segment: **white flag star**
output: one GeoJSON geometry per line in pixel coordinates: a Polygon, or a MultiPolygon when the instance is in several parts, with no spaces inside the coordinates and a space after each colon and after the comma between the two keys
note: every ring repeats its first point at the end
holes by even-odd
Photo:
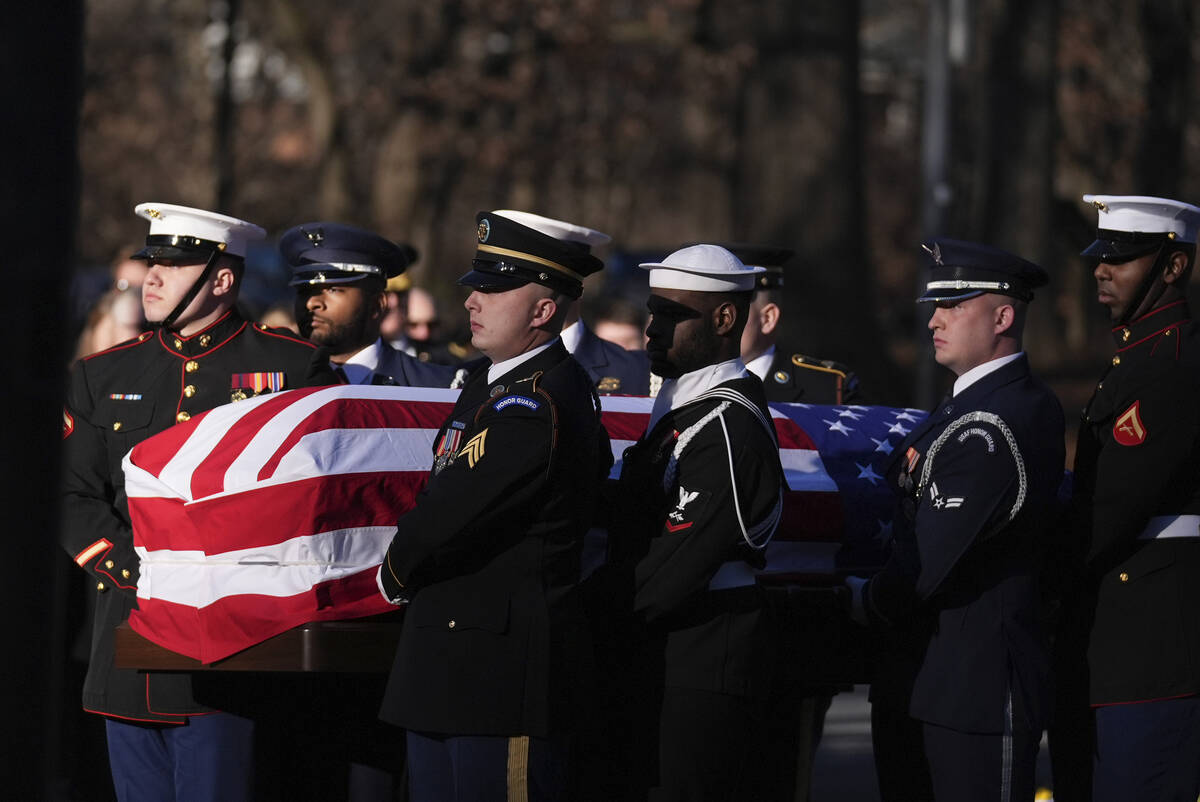
{"type": "Polygon", "coordinates": [[[868,463],[866,466],[856,463],[855,464],[859,471],[858,478],[870,481],[872,485],[876,485],[883,477],[874,472],[873,466],[868,463]]]}
{"type": "Polygon", "coordinates": [[[855,412],[848,408],[839,412],[839,417],[847,418],[847,417],[853,420],[859,420],[864,416],[855,412]]]}
{"type": "Polygon", "coordinates": [[[920,419],[905,410],[893,413],[897,420],[903,420],[916,423],[920,419]]]}
{"type": "Polygon", "coordinates": [[[907,429],[898,422],[889,427],[889,433],[894,433],[902,435],[907,435],[910,431],[910,429],[907,429]]]}
{"type": "Polygon", "coordinates": [[[836,431],[841,433],[846,436],[849,436],[852,430],[844,426],[840,420],[832,421],[825,420],[824,422],[829,425],[829,431],[836,431]]]}
{"type": "Polygon", "coordinates": [[[869,438],[875,443],[877,447],[875,451],[890,455],[894,449],[891,443],[887,439],[877,440],[873,438],[869,438]]]}

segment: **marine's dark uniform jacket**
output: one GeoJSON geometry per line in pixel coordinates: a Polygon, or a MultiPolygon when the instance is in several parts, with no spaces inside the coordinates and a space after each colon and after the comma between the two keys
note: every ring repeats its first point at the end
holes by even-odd
{"type": "Polygon", "coordinates": [[[763,383],[767,399],[772,402],[797,402],[813,404],[849,404],[862,403],[858,377],[846,366],[831,360],[821,360],[797,353],[789,354],[778,349],[763,383]]]}
{"type": "Polygon", "coordinates": [[[591,377],[599,393],[648,396],[650,374],[649,361],[645,351],[631,351],[601,338],[581,323],[582,330],[579,343],[572,356],[581,364],[591,377]]]}
{"type": "Polygon", "coordinates": [[[763,422],[771,420],[759,380],[754,376],[723,382],[713,390],[735,390],[757,407],[759,414],[710,392],[665,414],[637,443],[625,451],[610,528],[610,563],[590,580],[589,596],[618,600],[627,594],[627,610],[638,621],[647,649],[662,654],[663,685],[750,697],[765,694],[769,671],[764,659],[768,647],[762,614],[762,590],[755,584],[753,570],[764,566],[762,551],[746,540],[762,545],[773,535],[781,509],[783,475],[776,442],[763,422]]]}
{"type": "Polygon", "coordinates": [[[114,628],[126,619],[136,604],[138,559],[134,551],[121,459],[139,442],[205,410],[262,392],[338,383],[324,356],[311,344],[282,331],[251,324],[232,311],[207,328],[186,338],[166,330],[143,333],[137,338],[81,360],[73,369],[64,416],[65,469],[61,540],[71,557],[96,578],[96,609],[89,666],[83,693],[83,707],[91,712],[140,721],[179,722],[181,716],[207,710],[192,699],[188,674],[149,674],[113,669],[114,628]]]}
{"type": "Polygon", "coordinates": [[[1088,651],[1092,704],[1156,700],[1200,692],[1200,529],[1195,518],[1186,518],[1160,533],[1177,516],[1200,515],[1200,327],[1192,320],[1187,304],[1182,301],[1156,309],[1128,326],[1112,330],[1118,350],[1083,414],[1078,439],[1073,500],[1076,529],[1086,547],[1087,568],[1096,604],[1088,651]]]}
{"type": "Polygon", "coordinates": [[[398,648],[380,717],[415,731],[467,735],[528,735],[542,737],[569,728],[576,673],[589,648],[577,594],[583,537],[593,515],[598,488],[612,463],[608,437],[600,422],[599,403],[586,373],[558,341],[491,383],[485,365],[472,374],[434,442],[435,458],[429,483],[412,510],[401,517],[379,575],[387,597],[410,596],[398,648]]]}
{"type": "Polygon", "coordinates": [[[1039,620],[1038,568],[1064,463],[1064,422],[1061,407],[1052,392],[1031,374],[1023,354],[944,402],[903,441],[888,480],[900,495],[901,513],[896,516],[892,555],[884,569],[865,586],[865,606],[873,622],[899,627],[898,649],[917,648],[886,661],[872,690],[873,698],[908,711],[913,718],[960,731],[983,734],[1004,732],[1008,693],[1029,730],[1038,733],[1045,721],[1049,687],[1047,644],[1039,620]]]}

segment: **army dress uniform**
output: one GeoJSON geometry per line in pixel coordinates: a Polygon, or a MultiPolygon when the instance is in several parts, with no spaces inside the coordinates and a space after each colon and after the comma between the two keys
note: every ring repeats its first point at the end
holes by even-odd
{"type": "MultiPolygon", "coordinates": [[[[863,403],[857,375],[846,366],[833,360],[823,360],[797,353],[790,353],[772,348],[770,360],[764,360],[760,375],[768,401],[779,402],[838,405],[863,403]]],[[[747,367],[758,374],[757,366],[748,363],[747,367]]]]}
{"type": "Polygon", "coordinates": [[[598,393],[644,396],[649,395],[650,377],[649,361],[645,351],[631,351],[599,337],[581,321],[563,331],[563,336],[573,357],[581,364],[591,377],[598,393]]]}
{"type": "Polygon", "coordinates": [[[90,662],[83,693],[84,709],[109,716],[140,721],[180,723],[181,717],[207,710],[192,700],[188,674],[141,673],[113,667],[113,629],[126,619],[136,604],[138,559],[134,551],[121,462],[125,454],[141,441],[212,407],[267,392],[338,382],[314,347],[286,332],[252,324],[231,311],[210,326],[187,337],[160,329],[81,360],[72,372],[64,418],[65,476],[62,540],[70,556],[96,579],[97,605],[90,662]]]}
{"type": "Polygon", "coordinates": [[[550,346],[490,383],[484,367],[472,375],[436,438],[431,480],[413,509],[398,521],[398,531],[379,574],[386,596],[409,598],[402,634],[381,714],[385,720],[419,732],[542,737],[560,732],[570,724],[570,667],[578,665],[586,644],[576,640],[582,622],[573,589],[579,578],[581,548],[599,483],[612,461],[589,378],[556,340],[550,346]]]}

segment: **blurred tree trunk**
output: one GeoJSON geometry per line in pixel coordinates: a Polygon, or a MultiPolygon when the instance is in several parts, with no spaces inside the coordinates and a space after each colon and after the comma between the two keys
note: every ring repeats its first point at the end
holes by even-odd
{"type": "Polygon", "coordinates": [[[1145,88],[1147,104],[1149,111],[1137,160],[1138,193],[1176,198],[1180,189],[1181,165],[1185,160],[1184,132],[1189,121],[1192,77],[1194,69],[1192,51],[1194,0],[1146,0],[1140,4],[1146,55],[1150,71],[1145,88]]]}
{"type": "Polygon", "coordinates": [[[73,263],[79,187],[77,123],[82,82],[83,4],[77,0],[48,4],[16,4],[7,8],[0,59],[0,97],[11,116],[0,137],[5,154],[0,209],[5,246],[4,267],[11,303],[0,325],[8,356],[9,391],[0,395],[0,416],[11,425],[0,482],[5,494],[7,557],[11,564],[1,685],[9,715],[0,744],[5,766],[5,797],[11,799],[56,799],[61,790],[51,786],[61,771],[61,723],[66,705],[78,706],[78,688],[63,689],[65,592],[59,567],[66,562],[57,543],[59,460],[62,421],[63,369],[68,354],[65,297],[73,263]]]}
{"type": "Polygon", "coordinates": [[[780,347],[845,362],[867,378],[867,392],[881,398],[885,359],[875,316],[863,308],[872,293],[873,273],[865,257],[858,59],[859,3],[797,4],[788,0],[764,0],[756,11],[757,27],[750,39],[758,43],[758,58],[743,84],[738,123],[738,155],[729,178],[733,190],[732,231],[737,239],[790,246],[797,250],[796,268],[788,277],[780,347]],[[845,314],[828,314],[832,307],[845,307],[845,314]]]}
{"type": "Polygon", "coordinates": [[[973,179],[968,189],[972,218],[967,227],[976,237],[1044,266],[1051,275],[1051,285],[1037,293],[1039,301],[1031,306],[1025,344],[1035,366],[1051,366],[1064,351],[1056,345],[1061,339],[1053,300],[1074,278],[1053,262],[1055,140],[1057,129],[1055,90],[1059,0],[989,0],[978,7],[978,51],[971,93],[986,106],[967,106],[974,118],[972,136],[975,145],[973,179]]]}

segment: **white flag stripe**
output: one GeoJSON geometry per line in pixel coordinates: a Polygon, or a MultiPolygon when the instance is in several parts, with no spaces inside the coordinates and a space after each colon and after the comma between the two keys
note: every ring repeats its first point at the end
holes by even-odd
{"type": "Polygon", "coordinates": [[[207,556],[203,552],[135,549],[142,561],[137,594],[139,598],[152,599],[201,608],[223,598],[245,594],[287,597],[306,591],[321,583],[349,576],[379,564],[397,529],[393,526],[349,528],[293,538],[277,544],[207,556]]]}
{"type": "MultiPolygon", "coordinates": [[[[380,429],[329,429],[305,435],[281,460],[271,477],[273,481],[293,481],[330,475],[374,472],[415,471],[430,471],[433,460],[431,447],[438,430],[432,429],[400,428],[380,429]]],[[[255,483],[244,487],[253,487],[255,483]]]]}
{"type": "Polygon", "coordinates": [[[208,413],[195,428],[184,444],[159,472],[159,476],[166,485],[176,489],[177,494],[186,500],[191,500],[191,477],[198,466],[208,458],[230,429],[239,419],[270,399],[272,395],[266,395],[218,407],[208,413]]]}
{"type": "Polygon", "coordinates": [[[153,474],[132,463],[129,452],[122,458],[122,466],[125,477],[125,490],[127,498],[174,498],[178,496],[175,489],[153,474]]]}
{"type": "Polygon", "coordinates": [[[796,491],[838,492],[837,485],[827,472],[817,451],[813,450],[780,448],[780,457],[790,489],[796,491]]]}

